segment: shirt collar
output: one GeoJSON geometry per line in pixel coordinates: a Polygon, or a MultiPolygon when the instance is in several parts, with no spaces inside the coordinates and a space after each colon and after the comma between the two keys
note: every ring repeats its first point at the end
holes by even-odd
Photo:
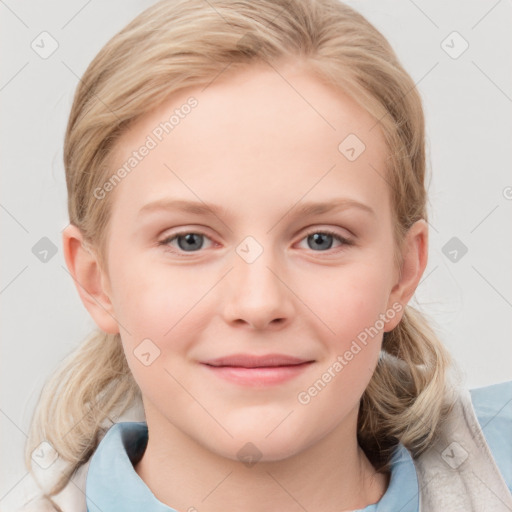
{"type": "Polygon", "coordinates": [[[146,448],[148,437],[147,422],[122,422],[114,425],[109,429],[99,444],[91,459],[86,480],[86,496],[87,512],[139,512],[143,510],[149,512],[178,512],[159,501],[135,471],[134,466],[141,458],[146,448]]]}
{"type": "MultiPolygon", "coordinates": [[[[122,422],[114,425],[109,429],[99,444],[91,459],[88,470],[86,484],[86,496],[87,512],[117,512],[138,512],[142,510],[150,512],[178,512],[159,501],[135,471],[134,466],[141,458],[146,448],[148,437],[147,422],[122,422]]],[[[410,454],[404,446],[399,444],[394,453],[391,462],[391,476],[388,488],[379,502],[356,512],[417,512],[419,500],[418,485],[415,467],[410,454]]]]}
{"type": "Polygon", "coordinates": [[[364,508],[353,512],[418,512],[419,508],[419,491],[417,475],[414,463],[410,453],[400,442],[394,452],[390,462],[391,474],[390,481],[387,490],[378,503],[370,505],[364,508]]]}

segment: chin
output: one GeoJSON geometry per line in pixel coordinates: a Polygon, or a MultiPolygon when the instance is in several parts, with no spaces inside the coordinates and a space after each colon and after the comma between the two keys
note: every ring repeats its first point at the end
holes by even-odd
{"type": "Polygon", "coordinates": [[[298,454],[308,446],[305,440],[289,433],[278,433],[277,430],[269,435],[269,432],[273,429],[258,429],[253,428],[245,430],[243,429],[235,430],[230,430],[234,437],[228,441],[226,445],[222,443],[215,446],[206,445],[207,448],[226,458],[236,461],[244,462],[249,461],[264,462],[272,462],[285,460],[298,454]]]}
{"type": "Polygon", "coordinates": [[[233,447],[233,451],[226,453],[218,454],[235,461],[240,462],[250,467],[257,463],[274,462],[282,461],[290,458],[296,455],[301,451],[300,447],[295,444],[291,445],[282,445],[277,446],[273,443],[263,442],[255,443],[251,441],[238,443],[233,447]]]}

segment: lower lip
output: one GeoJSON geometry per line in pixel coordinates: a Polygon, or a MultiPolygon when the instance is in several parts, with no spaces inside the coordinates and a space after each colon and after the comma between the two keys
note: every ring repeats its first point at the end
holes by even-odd
{"type": "Polygon", "coordinates": [[[242,385],[251,386],[263,386],[279,384],[289,380],[303,373],[312,362],[307,362],[302,364],[285,366],[251,368],[224,366],[217,366],[203,365],[217,376],[229,381],[242,385]]]}

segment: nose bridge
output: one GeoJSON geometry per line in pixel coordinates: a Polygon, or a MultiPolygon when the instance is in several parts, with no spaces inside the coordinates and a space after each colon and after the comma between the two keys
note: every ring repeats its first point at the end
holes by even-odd
{"type": "Polygon", "coordinates": [[[235,271],[242,296],[246,296],[248,292],[254,296],[264,295],[269,299],[277,292],[281,284],[275,275],[276,269],[280,266],[276,252],[271,246],[267,239],[261,242],[252,236],[247,236],[236,248],[235,271]],[[243,290],[244,285],[249,289],[243,290]]]}
{"type": "Polygon", "coordinates": [[[282,281],[281,272],[281,260],[273,248],[265,245],[252,236],[247,236],[236,248],[233,262],[235,266],[230,274],[230,291],[227,300],[225,313],[229,320],[242,320],[255,326],[263,326],[279,318],[281,322],[292,314],[292,308],[289,291],[282,281]]]}

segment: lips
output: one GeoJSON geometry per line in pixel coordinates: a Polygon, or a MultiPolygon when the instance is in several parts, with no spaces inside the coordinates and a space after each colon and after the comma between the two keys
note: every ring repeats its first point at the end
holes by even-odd
{"type": "Polygon", "coordinates": [[[296,357],[282,354],[269,354],[258,356],[259,355],[243,354],[235,354],[233,355],[227,356],[205,361],[202,363],[210,366],[219,367],[261,368],[299,365],[312,361],[296,357]]]}
{"type": "Polygon", "coordinates": [[[231,383],[245,388],[266,389],[270,386],[282,385],[302,374],[315,361],[282,354],[253,355],[249,354],[236,354],[206,361],[202,363],[203,368],[216,378],[220,378],[231,383]]]}

